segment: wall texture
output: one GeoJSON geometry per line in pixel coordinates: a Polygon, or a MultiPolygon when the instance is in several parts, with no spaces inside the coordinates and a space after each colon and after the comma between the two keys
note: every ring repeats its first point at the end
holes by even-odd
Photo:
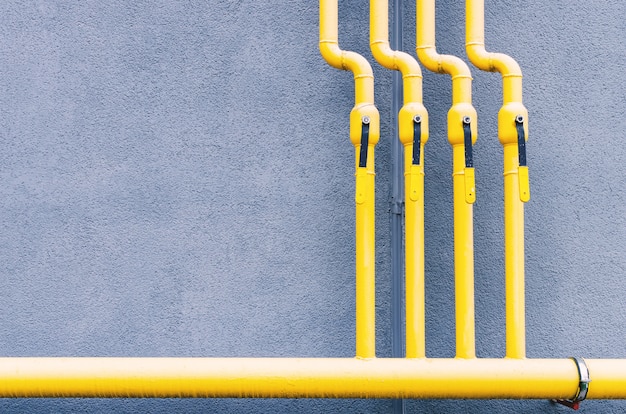
{"type": "MultiPolygon", "coordinates": [[[[352,356],[354,352],[353,153],[347,134],[353,91],[351,74],[330,68],[318,53],[318,3],[313,1],[90,0],[84,1],[7,0],[0,2],[0,266],[3,296],[0,302],[0,354],[6,356],[352,356]]],[[[525,103],[530,112],[529,159],[533,197],[526,210],[528,357],[626,358],[626,181],[625,177],[626,83],[626,3],[621,0],[588,1],[486,0],[487,45],[490,50],[506,52],[519,60],[525,75],[525,103]]],[[[480,135],[475,150],[479,199],[475,207],[477,351],[480,358],[504,356],[501,148],[496,138],[496,117],[502,95],[499,75],[474,71],[480,135]]],[[[427,352],[430,357],[454,356],[451,176],[451,151],[446,139],[445,118],[450,102],[450,78],[425,72],[425,103],[431,115],[431,138],[426,148],[427,352]]],[[[391,412],[390,400],[24,400],[0,400],[0,412],[354,412],[391,412]]],[[[377,355],[390,356],[389,172],[391,73],[375,64],[376,97],[382,118],[382,138],[377,150],[377,355]]],[[[545,401],[415,401],[407,401],[407,412],[568,412],[545,401]]],[[[368,1],[340,2],[340,44],[373,60],[368,50],[368,1]]],[[[464,57],[464,2],[438,1],[438,50],[464,57]]],[[[625,401],[588,401],[580,412],[626,412],[625,401]]],[[[414,50],[414,4],[406,4],[405,51],[414,50]]]]}

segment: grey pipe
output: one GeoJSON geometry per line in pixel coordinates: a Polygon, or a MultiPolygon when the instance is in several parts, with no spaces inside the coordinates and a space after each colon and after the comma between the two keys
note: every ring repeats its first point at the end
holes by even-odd
{"type": "MultiPolygon", "coordinates": [[[[402,228],[404,207],[403,192],[403,149],[399,139],[398,126],[398,114],[403,102],[402,78],[400,71],[392,71],[392,128],[391,153],[391,175],[392,179],[390,215],[391,225],[391,276],[392,280],[391,305],[392,358],[403,358],[405,354],[404,349],[404,288],[403,233],[402,228]]],[[[393,0],[392,6],[393,8],[390,45],[393,50],[402,50],[402,0],[393,0]]],[[[397,398],[393,403],[393,414],[405,414],[405,401],[397,398]]]]}

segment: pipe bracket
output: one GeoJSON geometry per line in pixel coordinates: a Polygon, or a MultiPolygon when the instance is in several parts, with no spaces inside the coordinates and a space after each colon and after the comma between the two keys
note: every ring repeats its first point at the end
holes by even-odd
{"type": "Polygon", "coordinates": [[[574,398],[570,400],[558,399],[560,400],[551,400],[554,402],[571,408],[575,410],[578,410],[582,401],[586,399],[589,387],[589,383],[591,382],[590,375],[588,368],[583,358],[571,357],[571,359],[575,362],[579,376],[579,382],[578,389],[574,398]]]}

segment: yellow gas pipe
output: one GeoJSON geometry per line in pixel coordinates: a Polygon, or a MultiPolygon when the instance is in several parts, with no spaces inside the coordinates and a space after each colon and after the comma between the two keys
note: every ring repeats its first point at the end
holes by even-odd
{"type": "Polygon", "coordinates": [[[422,102],[422,75],[420,67],[414,58],[407,54],[390,48],[388,37],[388,0],[371,0],[370,5],[370,44],[373,56],[381,65],[389,69],[398,70],[402,73],[404,105],[400,110],[398,120],[399,137],[404,147],[405,193],[405,212],[406,326],[406,357],[411,358],[425,358],[425,307],[424,274],[424,145],[428,139],[428,113],[422,102]]]}
{"type": "Polygon", "coordinates": [[[498,137],[504,149],[504,207],[505,237],[505,284],[506,306],[506,356],[510,358],[525,358],[524,251],[524,210],[523,203],[529,200],[530,194],[527,165],[520,165],[525,163],[525,144],[528,134],[528,113],[522,102],[522,74],[519,66],[515,60],[504,54],[486,52],[484,45],[484,0],[466,0],[466,50],[470,61],[480,69],[486,71],[498,71],[503,77],[503,105],[498,114],[498,137]]]}
{"type": "Polygon", "coordinates": [[[475,199],[475,187],[473,161],[468,157],[471,152],[471,147],[477,137],[477,118],[476,111],[471,103],[471,74],[466,64],[458,57],[438,54],[435,45],[435,0],[418,0],[416,8],[417,20],[417,55],[424,66],[433,72],[450,74],[452,78],[452,97],[453,103],[448,113],[448,139],[453,148],[454,235],[456,318],[456,355],[460,358],[475,358],[474,300],[474,265],[473,242],[473,203],[475,199]]]}
{"type": "Polygon", "coordinates": [[[338,45],[338,0],[320,0],[320,51],[325,60],[333,67],[353,72],[355,82],[355,105],[350,114],[350,139],[356,149],[356,190],[355,194],[356,212],[356,356],[362,358],[375,358],[375,235],[374,148],[379,139],[379,114],[374,104],[374,82],[371,66],[360,54],[341,50],[338,45]]]}
{"type": "MultiPolygon", "coordinates": [[[[474,399],[499,398],[569,399],[575,396],[579,387],[579,376],[575,364],[566,359],[435,359],[282,358],[0,358],[0,397],[109,397],[124,398],[151,397],[155,398],[174,397],[301,398],[470,398],[474,399]]],[[[587,395],[589,399],[626,398],[626,360],[591,360],[585,360],[592,378],[587,395]]]]}
{"type": "MultiPolygon", "coordinates": [[[[582,387],[588,387],[587,399],[626,399],[626,359],[589,359],[584,361],[591,382],[582,381],[580,362],[572,363],[571,359],[374,359],[373,329],[361,338],[357,330],[357,358],[0,358],[0,397],[520,398],[550,399],[570,399],[580,394],[582,387]]],[[[351,52],[341,52],[336,43],[336,29],[320,32],[322,53],[329,61],[346,68],[370,68],[358,59],[344,64],[355,56],[343,56],[351,52]]],[[[372,98],[373,91],[356,90],[357,104],[352,112],[364,110],[350,120],[363,130],[363,117],[370,117],[370,124],[378,121],[372,98]]],[[[331,18],[325,22],[336,22],[336,1],[321,1],[321,15],[331,18]]],[[[371,72],[354,72],[357,84],[371,84],[371,72]]],[[[357,184],[357,214],[359,197],[365,197],[366,202],[374,194],[369,192],[370,179],[365,180],[366,189],[360,195],[357,184]]],[[[375,142],[368,142],[368,152],[372,153],[375,142]]],[[[365,177],[371,177],[373,187],[373,173],[367,168],[365,177]]],[[[354,143],[360,156],[359,140],[354,143]]],[[[367,163],[368,168],[373,159],[370,156],[367,163]]],[[[526,187],[517,187],[521,194],[526,187]]],[[[505,98],[515,92],[505,92],[505,98]]],[[[373,238],[370,241],[373,256],[373,238]]],[[[378,123],[373,132],[378,133],[378,123]]]]}

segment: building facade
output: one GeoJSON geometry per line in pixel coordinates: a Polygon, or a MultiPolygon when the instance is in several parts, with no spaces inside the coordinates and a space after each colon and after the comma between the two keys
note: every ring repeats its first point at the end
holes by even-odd
{"type": "MultiPolygon", "coordinates": [[[[355,92],[351,74],[328,67],[318,50],[318,3],[313,1],[28,1],[8,0],[0,3],[0,266],[4,292],[0,307],[0,356],[165,356],[350,357],[354,356],[354,151],[348,136],[348,118],[355,92]]],[[[528,154],[532,199],[526,206],[526,328],[528,358],[626,358],[626,177],[624,173],[626,117],[625,3],[621,0],[560,2],[495,0],[486,2],[486,41],[488,50],[507,53],[519,62],[524,74],[524,102],[529,111],[528,154]]],[[[497,113],[502,100],[501,76],[471,67],[479,134],[474,150],[478,199],[474,208],[476,345],[478,357],[504,357],[504,318],[502,148],[497,139],[497,113]]],[[[424,103],[430,114],[430,137],[425,150],[426,356],[455,357],[451,149],[446,137],[446,115],[451,103],[450,77],[424,71],[424,103]]],[[[374,68],[376,102],[381,115],[381,137],[376,156],[376,356],[391,357],[392,337],[390,210],[393,73],[377,64],[369,52],[369,2],[360,0],[339,3],[339,40],[342,48],[362,53],[374,68]]],[[[393,413],[393,400],[282,399],[0,399],[1,412],[305,412],[393,413]]],[[[562,412],[565,408],[546,401],[406,400],[406,412],[562,412]]],[[[464,2],[437,1],[437,48],[465,59],[464,2]]],[[[415,54],[415,4],[404,1],[404,50],[415,54]]],[[[624,413],[625,401],[585,401],[581,412],[624,413]]]]}

